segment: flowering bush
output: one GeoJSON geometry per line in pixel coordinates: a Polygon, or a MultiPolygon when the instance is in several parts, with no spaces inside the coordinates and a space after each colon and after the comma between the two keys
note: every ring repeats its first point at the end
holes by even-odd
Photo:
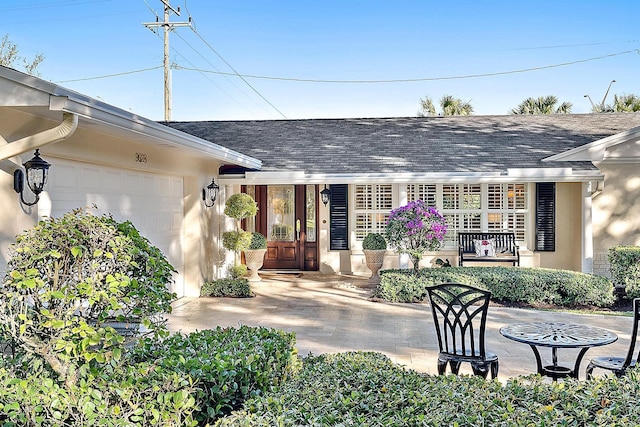
{"type": "Polygon", "coordinates": [[[421,200],[416,200],[391,211],[385,230],[385,236],[388,243],[400,254],[405,253],[409,255],[413,264],[414,270],[418,271],[418,264],[424,252],[428,250],[432,251],[438,249],[441,245],[447,230],[447,226],[444,218],[437,209],[429,206],[421,200]]]}

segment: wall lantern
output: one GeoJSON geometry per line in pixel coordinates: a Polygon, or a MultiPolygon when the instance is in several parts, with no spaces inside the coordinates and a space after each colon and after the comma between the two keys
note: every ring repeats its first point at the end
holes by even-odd
{"type": "Polygon", "coordinates": [[[219,190],[219,186],[215,182],[212,177],[212,182],[208,186],[202,190],[202,196],[204,203],[206,207],[212,207],[216,200],[219,190]]]}
{"type": "Polygon", "coordinates": [[[20,169],[14,170],[14,190],[20,194],[20,198],[22,203],[27,206],[35,205],[39,200],[39,194],[42,192],[48,177],[48,170],[51,165],[40,157],[39,149],[36,149],[34,157],[23,164],[26,174],[26,178],[27,184],[35,196],[35,200],[32,202],[25,201],[24,196],[24,189],[25,173],[20,169]]]}
{"type": "Polygon", "coordinates": [[[322,202],[324,205],[325,206],[329,203],[331,196],[331,192],[327,187],[325,183],[324,188],[320,193],[322,202]]]}

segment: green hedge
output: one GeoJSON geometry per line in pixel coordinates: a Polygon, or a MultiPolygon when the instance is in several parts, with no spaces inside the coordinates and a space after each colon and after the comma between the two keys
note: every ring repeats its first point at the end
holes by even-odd
{"type": "Polygon", "coordinates": [[[626,297],[631,299],[640,297],[640,247],[636,246],[618,246],[609,249],[609,260],[611,268],[612,280],[616,287],[624,288],[626,297]]]}
{"type": "Polygon", "coordinates": [[[296,365],[295,334],[261,327],[242,326],[238,328],[220,328],[191,333],[187,335],[177,334],[161,342],[148,339],[142,340],[137,347],[132,350],[132,359],[134,363],[153,361],[156,370],[177,374],[195,380],[197,412],[194,417],[203,425],[221,415],[239,407],[249,397],[258,395],[277,387],[290,374],[296,365]]]}
{"type": "Polygon", "coordinates": [[[194,417],[195,407],[195,389],[190,379],[170,372],[157,372],[152,364],[143,364],[119,366],[109,372],[105,371],[81,381],[78,386],[66,387],[44,370],[31,366],[29,373],[17,372],[6,367],[0,368],[0,426],[71,426],[78,427],[101,426],[196,426],[197,422],[194,417]]]}
{"type": "Polygon", "coordinates": [[[408,269],[386,270],[381,271],[381,281],[374,294],[374,298],[392,302],[421,302],[427,298],[427,287],[447,282],[458,282],[486,289],[492,291],[492,300],[506,302],[518,302],[530,304],[550,304],[571,307],[586,305],[609,306],[615,302],[612,282],[605,277],[564,270],[557,270],[537,268],[489,267],[452,267],[450,268],[428,268],[419,270],[417,274],[408,269]]]}
{"type": "MultiPolygon", "coordinates": [[[[237,297],[239,298],[254,297],[250,284],[248,280],[244,278],[223,278],[202,284],[200,295],[204,297],[237,297]]],[[[246,269],[246,266],[242,265],[246,269]]]]}
{"type": "Polygon", "coordinates": [[[567,380],[560,382],[551,382],[535,375],[510,379],[506,384],[471,376],[431,376],[418,373],[393,364],[383,354],[356,352],[306,357],[299,375],[275,393],[255,398],[246,402],[243,409],[217,421],[216,426],[256,427],[263,426],[467,426],[619,426],[640,425],[640,407],[637,403],[637,397],[640,392],[640,374],[633,370],[624,378],[607,377],[586,381],[567,380]]]}

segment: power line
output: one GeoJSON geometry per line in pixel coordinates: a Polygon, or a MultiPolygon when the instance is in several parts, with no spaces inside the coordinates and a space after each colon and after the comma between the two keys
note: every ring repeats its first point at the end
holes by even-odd
{"type": "Polygon", "coordinates": [[[640,54],[640,49],[635,49],[606,55],[568,62],[556,64],[509,71],[486,73],[455,76],[433,77],[412,78],[400,79],[376,80],[338,80],[316,79],[310,79],[270,76],[244,74],[228,73],[216,71],[197,69],[191,69],[177,65],[174,68],[179,69],[225,75],[234,75],[243,78],[270,80],[287,81],[309,83],[326,83],[349,84],[366,84],[389,83],[407,83],[429,81],[466,79],[496,76],[514,74],[568,66],[592,61],[599,60],[635,52],[640,54]]]}
{"type": "Polygon", "coordinates": [[[238,77],[262,99],[276,111],[284,118],[287,118],[279,109],[268,100],[254,87],[247,81],[243,75],[242,75],[223,58],[199,33],[196,29],[192,27],[192,31],[204,42],[207,47],[227,65],[234,73],[224,73],[220,72],[217,74],[226,75],[234,75],[238,77]]]}
{"type": "Polygon", "coordinates": [[[157,66],[154,67],[136,70],[111,74],[98,76],[83,78],[64,80],[58,81],[55,83],[63,83],[83,81],[101,79],[115,77],[132,74],[144,72],[158,69],[164,66],[157,66]]]}

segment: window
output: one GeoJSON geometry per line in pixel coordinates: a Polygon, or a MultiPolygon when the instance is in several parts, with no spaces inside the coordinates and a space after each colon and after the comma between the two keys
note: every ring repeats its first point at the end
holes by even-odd
{"type": "Polygon", "coordinates": [[[390,212],[393,208],[393,189],[391,184],[384,184],[382,185],[355,185],[354,192],[355,198],[354,202],[355,222],[355,236],[357,241],[362,241],[369,232],[383,233],[385,229],[386,223],[390,212]]]}

